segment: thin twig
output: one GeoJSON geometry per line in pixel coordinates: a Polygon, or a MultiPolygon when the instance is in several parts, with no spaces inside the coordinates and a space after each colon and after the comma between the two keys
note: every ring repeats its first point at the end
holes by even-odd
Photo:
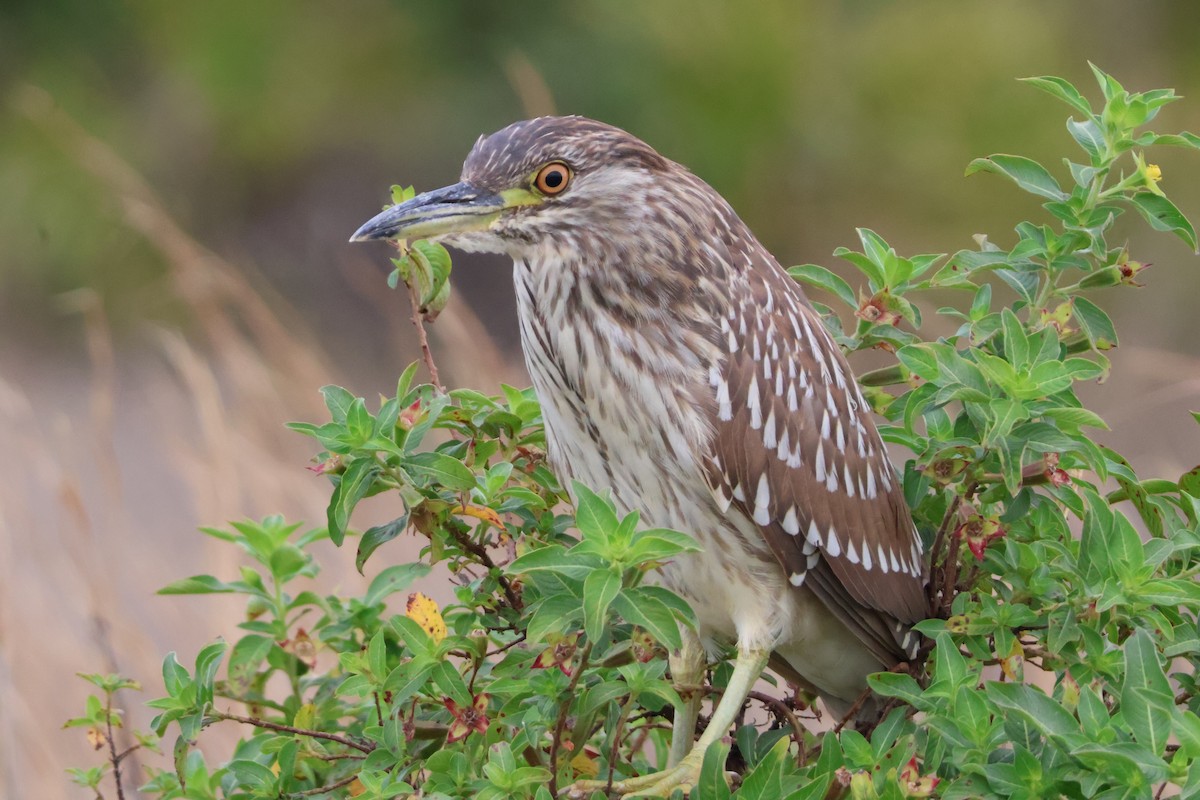
{"type": "Polygon", "coordinates": [[[343,736],[315,730],[304,729],[260,719],[229,713],[213,711],[212,715],[219,719],[235,721],[266,729],[336,742],[368,754],[375,749],[374,743],[362,742],[343,736]]]}
{"type": "Polygon", "coordinates": [[[437,367],[434,361],[424,325],[423,316],[420,307],[420,300],[415,282],[408,285],[412,313],[411,320],[417,331],[419,343],[425,364],[430,374],[432,384],[440,391],[445,391],[440,381],[437,367]]]}
{"type": "Polygon", "coordinates": [[[106,692],[106,715],[107,738],[110,754],[110,760],[113,770],[113,776],[116,788],[118,800],[125,800],[120,769],[120,759],[117,754],[115,742],[113,737],[112,714],[112,692],[106,692]]]}
{"type": "Polygon", "coordinates": [[[312,796],[331,792],[349,785],[357,779],[359,774],[355,773],[335,783],[310,789],[289,793],[295,797],[301,797],[312,796]]]}
{"type": "Polygon", "coordinates": [[[579,665],[572,676],[566,692],[567,697],[560,705],[558,716],[555,723],[550,752],[550,768],[551,774],[549,788],[551,797],[558,797],[558,756],[569,710],[574,698],[576,688],[586,668],[593,644],[589,641],[581,653],[579,665]]]}
{"type": "Polygon", "coordinates": [[[636,698],[635,693],[630,693],[622,707],[614,729],[612,742],[610,750],[609,761],[605,794],[612,794],[615,771],[622,731],[627,722],[636,698]]]}
{"type": "Polygon", "coordinates": [[[872,694],[872,690],[868,688],[861,693],[847,712],[842,717],[833,729],[834,734],[840,732],[848,722],[852,720],[862,707],[866,701],[872,694]]]}
{"type": "Polygon", "coordinates": [[[793,736],[799,748],[803,751],[803,745],[805,729],[793,711],[785,701],[757,691],[751,691],[749,697],[758,701],[768,707],[777,718],[791,726],[793,736]]]}
{"type": "Polygon", "coordinates": [[[491,557],[485,546],[475,542],[464,532],[457,530],[455,526],[451,525],[446,527],[459,545],[478,559],[490,571],[495,571],[499,583],[511,608],[519,611],[523,606],[522,602],[513,589],[511,583],[491,557]]]}

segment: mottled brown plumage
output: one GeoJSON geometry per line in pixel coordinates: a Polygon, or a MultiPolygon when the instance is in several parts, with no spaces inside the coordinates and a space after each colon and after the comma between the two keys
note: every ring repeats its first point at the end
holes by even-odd
{"type": "Polygon", "coordinates": [[[369,221],[355,237],[429,235],[460,247],[512,255],[525,361],[542,406],[551,460],[563,476],[609,491],[621,511],[639,509],[646,523],[685,530],[705,549],[662,568],[662,580],[693,603],[705,638],[735,640],[743,655],[773,651],[838,710],[850,706],[865,685],[865,675],[902,661],[915,641],[907,626],[924,617],[924,568],[919,537],[867,405],[844,358],[800,289],[718,194],[699,178],[624,131],[579,117],[526,120],[478,141],[465,163],[461,184],[416,198],[369,221]],[[536,176],[550,164],[569,169],[566,183],[539,190],[536,176]]]}

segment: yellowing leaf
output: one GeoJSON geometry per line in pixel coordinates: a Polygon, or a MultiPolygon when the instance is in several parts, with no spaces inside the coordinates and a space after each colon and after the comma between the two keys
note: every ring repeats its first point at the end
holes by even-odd
{"type": "Polygon", "coordinates": [[[348,792],[351,797],[356,797],[362,795],[366,790],[366,788],[357,777],[348,785],[348,792]]]}
{"type": "Polygon", "coordinates": [[[305,703],[297,710],[292,723],[294,727],[305,729],[312,729],[315,723],[317,708],[315,704],[309,703],[305,703]]]}
{"type": "Polygon", "coordinates": [[[447,628],[437,603],[422,593],[416,592],[409,595],[406,608],[406,615],[420,626],[437,642],[441,642],[447,635],[447,628]]]}
{"type": "Polygon", "coordinates": [[[459,505],[452,509],[452,513],[468,516],[487,522],[504,531],[505,527],[497,512],[491,508],[472,505],[464,506],[459,505]]]}
{"type": "Polygon", "coordinates": [[[591,757],[584,751],[576,755],[571,759],[570,763],[578,775],[588,779],[593,779],[597,777],[599,773],[599,765],[597,760],[591,757]]]}

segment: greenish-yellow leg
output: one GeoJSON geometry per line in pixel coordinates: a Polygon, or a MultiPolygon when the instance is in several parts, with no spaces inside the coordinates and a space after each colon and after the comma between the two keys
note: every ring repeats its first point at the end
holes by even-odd
{"type": "MultiPolygon", "coordinates": [[[[747,697],[767,664],[769,655],[767,651],[739,651],[734,670],[726,690],[714,711],[707,728],[691,750],[678,764],[663,771],[613,783],[613,789],[623,797],[668,797],[677,787],[689,791],[697,779],[708,747],[723,737],[736,718],[747,697]]],[[[605,781],[580,781],[573,785],[569,793],[570,798],[587,798],[594,791],[606,789],[605,781]]],[[[677,726],[674,733],[680,733],[677,726]]]]}
{"type": "Polygon", "coordinates": [[[681,627],[682,647],[670,654],[669,661],[674,685],[681,698],[681,703],[675,708],[671,744],[667,764],[668,769],[675,766],[687,755],[695,740],[695,729],[703,698],[702,688],[706,663],[706,656],[699,638],[689,627],[681,627]]]}

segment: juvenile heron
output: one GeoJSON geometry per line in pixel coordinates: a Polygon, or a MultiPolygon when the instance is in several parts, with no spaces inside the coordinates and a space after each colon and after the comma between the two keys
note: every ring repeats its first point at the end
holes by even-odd
{"type": "MultiPolygon", "coordinates": [[[[699,699],[692,699],[676,714],[670,764],[665,771],[616,783],[622,794],[663,795],[694,783],[707,747],[725,734],[772,654],[785,676],[818,693],[835,713],[847,711],[866,686],[865,677],[903,661],[914,640],[908,625],[925,617],[923,549],[872,416],[843,356],[802,292],[721,196],[698,177],[623,130],[582,117],[548,117],[520,122],[478,140],[465,162],[460,182],[389,208],[361,227],[351,239],[432,238],[465,250],[505,253],[512,257],[524,357],[543,412],[550,461],[561,476],[610,493],[620,512],[639,509],[646,524],[687,531],[703,549],[662,567],[660,579],[692,604],[703,641],[736,641],[737,657],[732,678],[705,731],[692,746],[699,699]]],[[[686,646],[671,657],[674,678],[696,683],[703,674],[704,653],[695,637],[685,634],[686,646]]]]}

